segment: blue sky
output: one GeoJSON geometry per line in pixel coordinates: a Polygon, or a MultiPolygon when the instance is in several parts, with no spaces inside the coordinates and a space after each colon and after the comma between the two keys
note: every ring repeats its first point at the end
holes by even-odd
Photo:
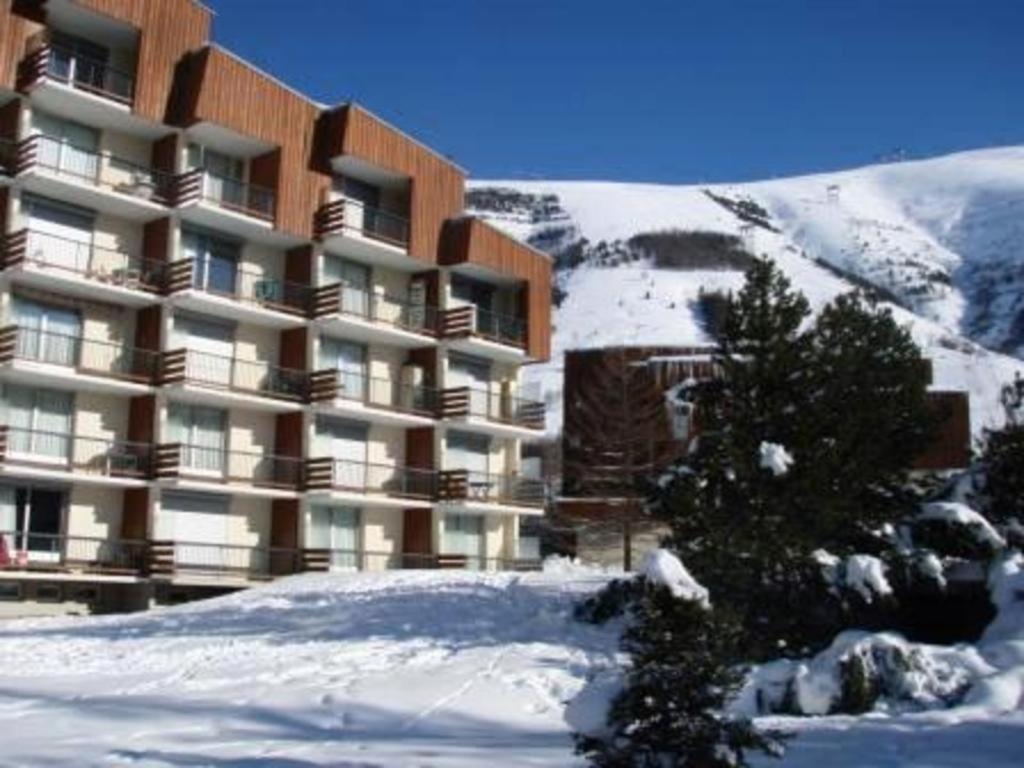
{"type": "Polygon", "coordinates": [[[770,177],[863,164],[899,148],[916,157],[976,147],[1024,143],[1024,0],[484,0],[205,0],[216,12],[214,39],[302,91],[329,103],[353,98],[467,167],[475,178],[605,179],[662,182],[728,181],[770,177]]]}

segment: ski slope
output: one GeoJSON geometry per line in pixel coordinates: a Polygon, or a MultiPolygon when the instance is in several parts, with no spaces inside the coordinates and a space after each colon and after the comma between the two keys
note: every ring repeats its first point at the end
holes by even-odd
{"type": "MultiPolygon", "coordinates": [[[[472,190],[511,191],[535,198],[554,196],[543,206],[514,199],[508,206],[478,208],[475,212],[511,234],[557,255],[568,245],[583,238],[590,244],[624,242],[636,234],[671,230],[720,232],[740,237],[749,251],[773,258],[816,309],[854,286],[841,273],[849,273],[886,291],[899,302],[896,314],[936,364],[936,387],[971,390],[973,431],[1003,423],[998,392],[1024,365],[1024,198],[1024,147],[972,151],[923,161],[879,165],[835,173],[751,183],[677,186],[595,182],[477,181],[472,190]],[[755,204],[767,211],[769,228],[750,225],[706,193],[755,204]]],[[[554,353],[550,364],[532,367],[530,375],[547,393],[553,433],[560,428],[562,356],[565,350],[619,344],[685,345],[709,341],[697,320],[694,303],[700,290],[733,289],[742,284],[742,274],[732,271],[658,269],[644,262],[605,266],[589,261],[569,268],[557,262],[557,282],[567,296],[555,315],[554,353]]]]}
{"type": "MultiPolygon", "coordinates": [[[[395,768],[565,767],[582,764],[572,756],[571,730],[599,725],[614,684],[618,627],[583,626],[570,618],[573,600],[599,587],[609,577],[594,570],[560,564],[543,573],[402,572],[298,576],[230,596],[137,615],[21,621],[0,623],[0,658],[4,659],[0,693],[0,766],[147,766],[395,768]]],[[[799,733],[784,760],[762,763],[783,768],[857,768],[905,765],[952,768],[981,765],[1002,768],[1019,765],[1024,715],[1011,707],[1007,713],[989,709],[778,720],[776,724],[799,733]]]]}

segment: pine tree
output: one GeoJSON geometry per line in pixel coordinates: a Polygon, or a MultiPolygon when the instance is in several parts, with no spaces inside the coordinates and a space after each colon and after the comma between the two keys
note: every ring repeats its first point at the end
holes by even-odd
{"type": "Polygon", "coordinates": [[[776,731],[758,731],[749,720],[727,716],[723,710],[742,682],[744,672],[737,664],[742,643],[738,625],[696,601],[675,598],[665,586],[646,584],[630,607],[630,623],[622,638],[622,649],[631,655],[631,665],[623,691],[614,699],[608,715],[608,731],[599,735],[577,735],[577,752],[586,756],[594,766],[612,768],[673,766],[679,768],[734,768],[747,765],[746,754],[755,750],[774,755],[780,754],[783,736],[776,731]]]}

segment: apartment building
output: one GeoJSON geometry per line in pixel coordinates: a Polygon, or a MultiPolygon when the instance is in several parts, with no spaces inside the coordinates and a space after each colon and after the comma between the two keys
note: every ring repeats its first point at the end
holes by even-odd
{"type": "Polygon", "coordinates": [[[548,257],[463,214],[464,170],[352,102],[325,109],[209,41],[210,12],[191,0],[7,0],[0,4],[0,487],[0,613],[127,609],[199,596],[301,571],[419,567],[522,568],[532,564],[520,542],[520,521],[542,514],[545,489],[521,464],[522,445],[544,433],[543,401],[522,386],[522,367],[549,356],[551,269],[548,257]]]}

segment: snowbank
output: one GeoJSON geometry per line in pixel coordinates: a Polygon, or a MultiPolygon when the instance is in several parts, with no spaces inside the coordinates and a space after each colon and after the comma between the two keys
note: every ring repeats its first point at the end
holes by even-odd
{"type": "Polygon", "coordinates": [[[979,542],[987,544],[997,549],[1003,548],[1006,543],[1002,537],[983,516],[965,504],[954,502],[936,502],[923,505],[922,511],[916,516],[916,521],[935,521],[964,526],[968,528],[979,542]]]}

